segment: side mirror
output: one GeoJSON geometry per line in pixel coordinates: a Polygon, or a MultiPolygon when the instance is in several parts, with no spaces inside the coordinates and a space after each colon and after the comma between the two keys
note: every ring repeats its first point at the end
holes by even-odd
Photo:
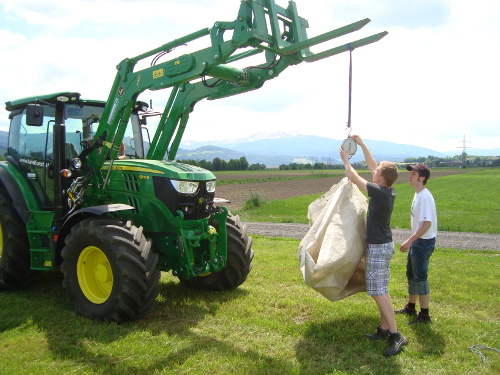
{"type": "Polygon", "coordinates": [[[26,124],[29,126],[42,126],[43,124],[44,108],[42,105],[38,104],[29,104],[27,105],[26,114],[26,124]]]}

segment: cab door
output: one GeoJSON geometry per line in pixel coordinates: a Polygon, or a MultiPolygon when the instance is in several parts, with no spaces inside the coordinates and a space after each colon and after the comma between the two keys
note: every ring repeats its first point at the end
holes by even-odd
{"type": "Polygon", "coordinates": [[[45,209],[51,209],[53,206],[53,196],[54,189],[52,159],[52,137],[51,126],[54,122],[54,110],[50,107],[45,107],[46,114],[42,126],[28,126],[26,123],[26,110],[19,110],[11,113],[11,122],[7,155],[11,157],[14,163],[21,171],[32,188],[40,208],[45,209]]]}

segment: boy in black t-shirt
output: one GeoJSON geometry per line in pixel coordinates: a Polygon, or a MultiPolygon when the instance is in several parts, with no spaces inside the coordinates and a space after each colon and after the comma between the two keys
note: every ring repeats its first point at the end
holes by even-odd
{"type": "Polygon", "coordinates": [[[388,345],[383,354],[389,356],[398,354],[407,343],[406,338],[398,331],[395,319],[390,296],[388,292],[388,285],[390,274],[390,262],[394,253],[390,223],[396,192],[392,185],[398,176],[397,166],[393,162],[382,161],[379,166],[359,135],[352,136],[362,149],[368,168],[373,173],[373,182],[369,182],[360,176],[349,163],[349,154],[340,148],[340,154],[346,170],[346,174],[350,181],[357,185],[359,189],[367,193],[370,198],[368,206],[367,221],[367,239],[368,247],[366,255],[366,270],[365,274],[367,293],[375,299],[380,312],[380,323],[375,334],[368,334],[364,336],[372,340],[387,339],[388,345]]]}

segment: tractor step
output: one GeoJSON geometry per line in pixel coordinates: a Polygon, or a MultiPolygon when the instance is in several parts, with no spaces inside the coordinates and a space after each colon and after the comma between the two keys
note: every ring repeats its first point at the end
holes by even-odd
{"type": "Polygon", "coordinates": [[[45,271],[48,270],[52,270],[52,253],[50,248],[30,248],[31,260],[31,269],[36,270],[41,270],[45,271]]]}

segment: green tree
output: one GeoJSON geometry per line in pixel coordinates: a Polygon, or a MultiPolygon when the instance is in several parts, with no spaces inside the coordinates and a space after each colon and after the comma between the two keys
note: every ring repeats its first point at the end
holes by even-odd
{"type": "Polygon", "coordinates": [[[227,169],[232,171],[236,171],[241,170],[241,168],[240,161],[236,159],[230,159],[228,163],[227,164],[227,169]]]}
{"type": "Polygon", "coordinates": [[[240,165],[241,170],[247,170],[247,169],[249,166],[249,164],[246,158],[247,157],[242,157],[239,159],[240,165]]]}
{"type": "Polygon", "coordinates": [[[223,160],[217,157],[215,158],[214,158],[212,163],[214,172],[215,171],[222,171],[222,162],[223,160]]]}

